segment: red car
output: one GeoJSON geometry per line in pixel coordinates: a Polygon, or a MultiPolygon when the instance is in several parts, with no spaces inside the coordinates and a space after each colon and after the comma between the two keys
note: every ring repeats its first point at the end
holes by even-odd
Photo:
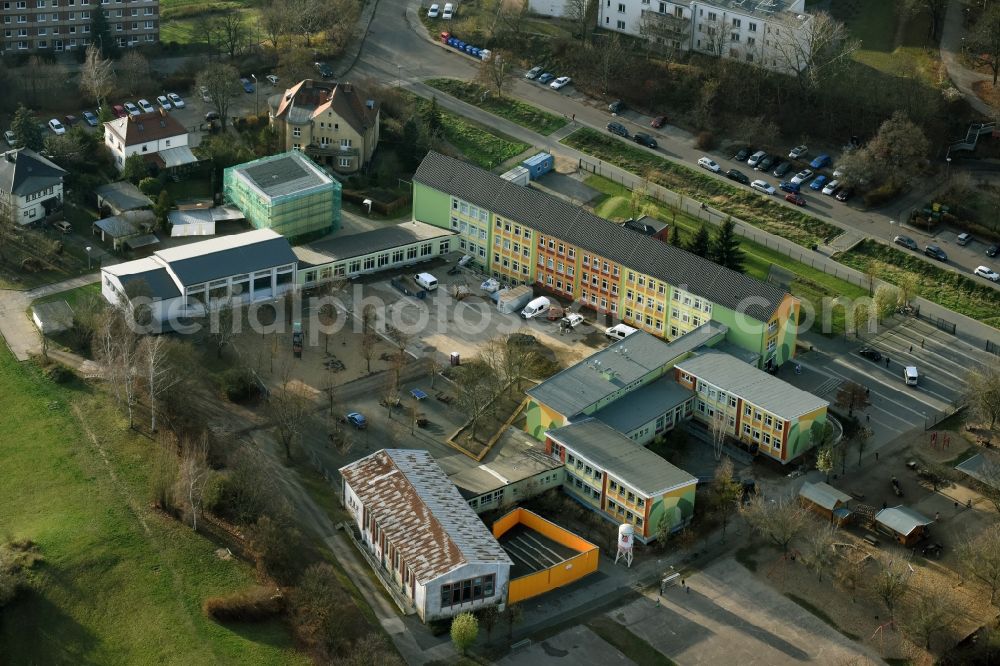
{"type": "Polygon", "coordinates": [[[666,116],[657,116],[651,121],[650,126],[654,128],[661,128],[665,124],[667,120],[666,116]]]}
{"type": "Polygon", "coordinates": [[[798,206],[802,206],[806,205],[806,200],[801,195],[792,193],[785,194],[785,200],[794,204],[798,206]]]}
{"type": "Polygon", "coordinates": [[[119,104],[112,107],[112,112],[116,118],[121,118],[127,116],[128,114],[123,106],[119,104]]]}

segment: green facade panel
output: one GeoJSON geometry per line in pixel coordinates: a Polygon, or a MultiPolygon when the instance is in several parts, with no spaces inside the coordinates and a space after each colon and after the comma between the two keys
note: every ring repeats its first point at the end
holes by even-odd
{"type": "Polygon", "coordinates": [[[447,194],[416,182],[413,182],[413,218],[424,223],[446,229],[450,228],[451,197],[447,194]]]}

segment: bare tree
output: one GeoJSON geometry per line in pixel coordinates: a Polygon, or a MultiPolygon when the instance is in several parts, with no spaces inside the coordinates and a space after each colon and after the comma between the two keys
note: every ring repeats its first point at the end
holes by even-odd
{"type": "Polygon", "coordinates": [[[993,74],[992,83],[995,88],[1000,77],[1000,5],[992,3],[980,17],[977,21],[971,36],[972,47],[979,62],[987,65],[993,74]]]}
{"type": "Polygon", "coordinates": [[[376,346],[378,341],[377,324],[377,312],[374,304],[366,304],[362,311],[362,338],[361,342],[362,354],[366,361],[367,373],[371,374],[371,361],[374,356],[376,346]]]}
{"type": "Polygon", "coordinates": [[[616,32],[610,39],[606,39],[598,46],[593,46],[591,55],[596,58],[598,81],[602,94],[608,94],[612,84],[618,77],[630,56],[629,50],[616,32]]]}
{"type": "Polygon", "coordinates": [[[783,556],[787,556],[789,544],[804,530],[808,519],[806,512],[793,497],[782,496],[772,500],[765,500],[762,494],[758,494],[745,504],[741,505],[740,512],[752,529],[760,534],[777,546],[781,548],[783,556]]]}
{"type": "Polygon", "coordinates": [[[835,403],[838,407],[848,410],[849,415],[853,415],[853,409],[865,410],[870,404],[869,397],[869,390],[856,382],[848,381],[840,387],[835,398],[835,403]]]}
{"type": "Polygon", "coordinates": [[[990,592],[990,603],[995,604],[997,600],[997,591],[1000,587],[1000,524],[993,523],[976,536],[967,536],[957,549],[964,571],[972,577],[985,585],[990,592]]]}
{"type": "Polygon", "coordinates": [[[873,298],[873,303],[878,319],[883,320],[894,314],[901,301],[901,295],[900,291],[896,286],[889,284],[881,284],[875,290],[873,298]]]}
{"type": "Polygon", "coordinates": [[[274,49],[278,50],[281,38],[287,34],[291,22],[287,14],[287,10],[284,4],[276,0],[272,0],[259,10],[259,24],[264,33],[274,49]]]}
{"type": "Polygon", "coordinates": [[[863,180],[873,185],[883,182],[887,182],[894,187],[905,187],[920,174],[926,161],[930,145],[922,128],[916,124],[902,111],[896,111],[891,118],[881,124],[876,134],[868,143],[844,156],[840,163],[846,172],[848,181],[854,184],[863,180]]]}
{"type": "Polygon", "coordinates": [[[140,53],[134,49],[127,51],[118,64],[117,69],[118,78],[123,87],[131,95],[137,94],[143,85],[148,83],[150,79],[150,69],[148,60],[140,53]]]}
{"type": "Polygon", "coordinates": [[[908,631],[920,640],[926,650],[930,650],[933,636],[946,630],[954,617],[954,610],[944,601],[947,597],[943,594],[929,594],[922,597],[915,607],[909,620],[905,623],[908,631]]]}
{"type": "Polygon", "coordinates": [[[868,560],[868,556],[866,555],[859,559],[852,559],[849,555],[845,555],[841,560],[837,568],[837,575],[841,585],[851,592],[852,602],[856,602],[857,594],[863,587],[868,578],[865,572],[865,565],[868,560]]]}
{"type": "Polygon", "coordinates": [[[193,530],[198,531],[198,515],[201,510],[205,487],[210,471],[207,461],[207,434],[194,441],[188,441],[184,446],[179,468],[178,479],[179,488],[185,499],[193,530]]]}
{"type": "Polygon", "coordinates": [[[268,400],[268,414],[275,428],[275,437],[284,449],[287,459],[291,460],[293,446],[299,439],[310,405],[309,399],[299,387],[286,378],[278,389],[272,391],[268,400]]]}
{"type": "Polygon", "coordinates": [[[212,101],[212,105],[219,115],[223,129],[225,128],[232,99],[240,93],[239,72],[231,65],[216,62],[209,65],[200,72],[196,80],[196,86],[205,87],[212,101]]]}
{"type": "Polygon", "coordinates": [[[96,45],[90,44],[87,48],[84,61],[80,70],[80,88],[83,93],[99,104],[103,104],[114,88],[115,84],[114,66],[112,60],[102,58],[100,50],[96,45]]]}
{"type": "Polygon", "coordinates": [[[476,81],[485,87],[497,97],[502,98],[504,93],[509,89],[512,82],[510,68],[513,60],[510,52],[497,50],[493,52],[490,58],[482,61],[479,65],[477,70],[476,81]]]}
{"type": "Polygon", "coordinates": [[[728,418],[725,412],[720,408],[714,410],[709,426],[713,442],[713,449],[715,460],[718,461],[722,459],[723,448],[728,429],[728,418]]]}
{"type": "Polygon", "coordinates": [[[1000,415],[1000,366],[994,364],[986,366],[974,367],[966,374],[966,391],[965,396],[973,412],[981,419],[989,421],[989,429],[993,429],[1000,415]]]}
{"type": "Polygon", "coordinates": [[[311,46],[311,38],[328,27],[332,21],[331,10],[332,5],[323,0],[292,0],[286,4],[286,11],[292,24],[293,31],[304,36],[306,41],[306,47],[311,46]]]}
{"type": "Polygon", "coordinates": [[[853,55],[860,47],[860,41],[851,38],[846,26],[825,12],[811,13],[811,19],[802,30],[784,30],[770,40],[783,67],[795,76],[802,91],[818,89],[834,72],[847,66],[851,61],[853,55]]]}
{"type": "Polygon", "coordinates": [[[980,494],[991,502],[999,513],[1000,511],[1000,456],[990,451],[983,451],[979,454],[982,460],[982,463],[978,471],[979,489],[980,494]]]}
{"type": "Polygon", "coordinates": [[[157,427],[158,398],[182,381],[182,377],[174,361],[177,353],[176,344],[163,336],[146,336],[141,340],[139,353],[145,372],[146,389],[150,404],[151,431],[156,433],[157,427]]]}
{"type": "Polygon", "coordinates": [[[872,591],[883,604],[889,614],[890,622],[894,621],[894,614],[898,603],[909,590],[909,579],[910,571],[906,564],[900,560],[891,560],[883,564],[879,572],[872,581],[871,586],[872,591]]]}
{"type": "Polygon", "coordinates": [[[722,539],[725,540],[727,527],[730,517],[738,511],[742,495],[742,489],[740,483],[735,479],[733,461],[728,457],[724,457],[717,467],[711,488],[711,504],[713,511],[720,519],[722,526],[722,539]]]}
{"type": "Polygon", "coordinates": [[[456,368],[453,378],[457,386],[456,396],[460,408],[470,420],[471,435],[474,440],[477,436],[477,427],[481,418],[486,412],[494,397],[496,381],[493,371],[485,362],[472,362],[456,368]]]}
{"type": "Polygon", "coordinates": [[[807,536],[803,553],[803,558],[806,564],[816,572],[821,582],[823,578],[823,574],[831,568],[835,560],[834,544],[835,540],[835,528],[831,525],[822,525],[811,531],[807,536]]]}
{"type": "Polygon", "coordinates": [[[574,36],[578,36],[582,43],[586,43],[590,35],[593,31],[593,27],[596,23],[597,9],[597,0],[567,0],[565,7],[565,15],[572,25],[574,36]]]}
{"type": "Polygon", "coordinates": [[[865,447],[869,439],[873,436],[872,428],[865,426],[859,428],[855,435],[855,439],[857,443],[858,451],[858,465],[860,466],[865,447]]]}
{"type": "Polygon", "coordinates": [[[242,332],[244,310],[240,304],[230,297],[210,306],[209,312],[209,328],[208,335],[215,347],[217,358],[221,359],[225,348],[231,344],[236,336],[242,332]]]}
{"type": "Polygon", "coordinates": [[[131,314],[126,305],[107,308],[100,317],[97,334],[96,359],[101,366],[104,378],[112,385],[116,398],[127,414],[129,428],[134,427],[134,409],[137,402],[139,388],[138,384],[140,359],[139,338],[131,325],[131,314]]]}
{"type": "Polygon", "coordinates": [[[236,11],[230,11],[216,21],[217,26],[216,33],[222,46],[231,59],[243,51],[249,39],[249,30],[244,22],[242,13],[236,11]]]}

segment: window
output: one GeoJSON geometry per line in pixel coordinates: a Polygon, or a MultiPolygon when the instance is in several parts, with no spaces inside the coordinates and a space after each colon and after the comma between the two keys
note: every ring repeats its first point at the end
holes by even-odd
{"type": "Polygon", "coordinates": [[[734,18],[733,17],[732,22],[733,27],[738,28],[741,26],[741,20],[738,18],[734,18]]]}
{"type": "Polygon", "coordinates": [[[624,3],[619,3],[618,6],[618,12],[621,13],[625,13],[626,9],[626,7],[624,3]]]}
{"type": "Polygon", "coordinates": [[[773,418],[769,415],[765,415],[764,421],[766,426],[771,427],[773,423],[773,418]]]}
{"type": "Polygon", "coordinates": [[[750,405],[749,404],[744,406],[744,415],[748,417],[752,415],[752,409],[750,405]]]}
{"type": "Polygon", "coordinates": [[[339,158],[338,165],[342,168],[348,168],[352,166],[352,158],[339,158]]]}
{"type": "Polygon", "coordinates": [[[750,426],[747,424],[743,424],[743,433],[749,435],[751,431],[750,426]]]}
{"type": "Polygon", "coordinates": [[[775,429],[776,431],[781,432],[783,429],[783,421],[778,420],[776,424],[775,429]]]}

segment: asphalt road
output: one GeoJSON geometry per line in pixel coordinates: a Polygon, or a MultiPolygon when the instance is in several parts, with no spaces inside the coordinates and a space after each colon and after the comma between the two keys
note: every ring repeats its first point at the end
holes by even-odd
{"type": "MultiPolygon", "coordinates": [[[[394,82],[427,97],[432,92],[418,82],[428,78],[444,76],[470,80],[475,76],[477,61],[429,40],[417,14],[419,7],[406,0],[381,0],[357,63],[348,75],[355,79],[370,78],[388,83],[394,82]]],[[[912,209],[923,206],[941,187],[937,179],[912,188],[910,194],[878,211],[864,211],[808,189],[804,192],[809,213],[854,234],[887,242],[896,234],[909,235],[922,246],[931,243],[941,246],[949,256],[948,263],[927,262],[969,275],[975,267],[984,264],[998,267],[998,262],[985,255],[986,245],[975,240],[964,248],[955,244],[955,231],[944,230],[932,235],[911,226],[897,223],[912,209]]],[[[607,101],[588,98],[570,85],[559,92],[517,76],[509,94],[552,112],[574,118],[576,123],[602,131],[611,117],[606,108],[607,101]]],[[[650,117],[628,110],[616,118],[632,131],[644,131],[655,136],[659,144],[658,154],[693,167],[706,152],[694,148],[692,134],[669,124],[660,131],[649,128],[650,117]]],[[[558,143],[561,132],[550,138],[526,130],[515,137],[572,159],[578,159],[582,154],[558,143]]],[[[731,154],[716,151],[707,153],[725,169],[738,168],[753,178],[762,177],[776,186],[778,180],[771,175],[761,176],[745,164],[739,166],[731,160],[731,154]]],[[[495,117],[463,104],[452,104],[438,91],[439,103],[481,122],[496,126],[495,117]]],[[[834,146],[811,146],[810,156],[825,152],[836,155],[834,146]]],[[[661,112],[670,117],[669,108],[661,112]]],[[[442,30],[449,26],[442,21],[442,30]]]]}

